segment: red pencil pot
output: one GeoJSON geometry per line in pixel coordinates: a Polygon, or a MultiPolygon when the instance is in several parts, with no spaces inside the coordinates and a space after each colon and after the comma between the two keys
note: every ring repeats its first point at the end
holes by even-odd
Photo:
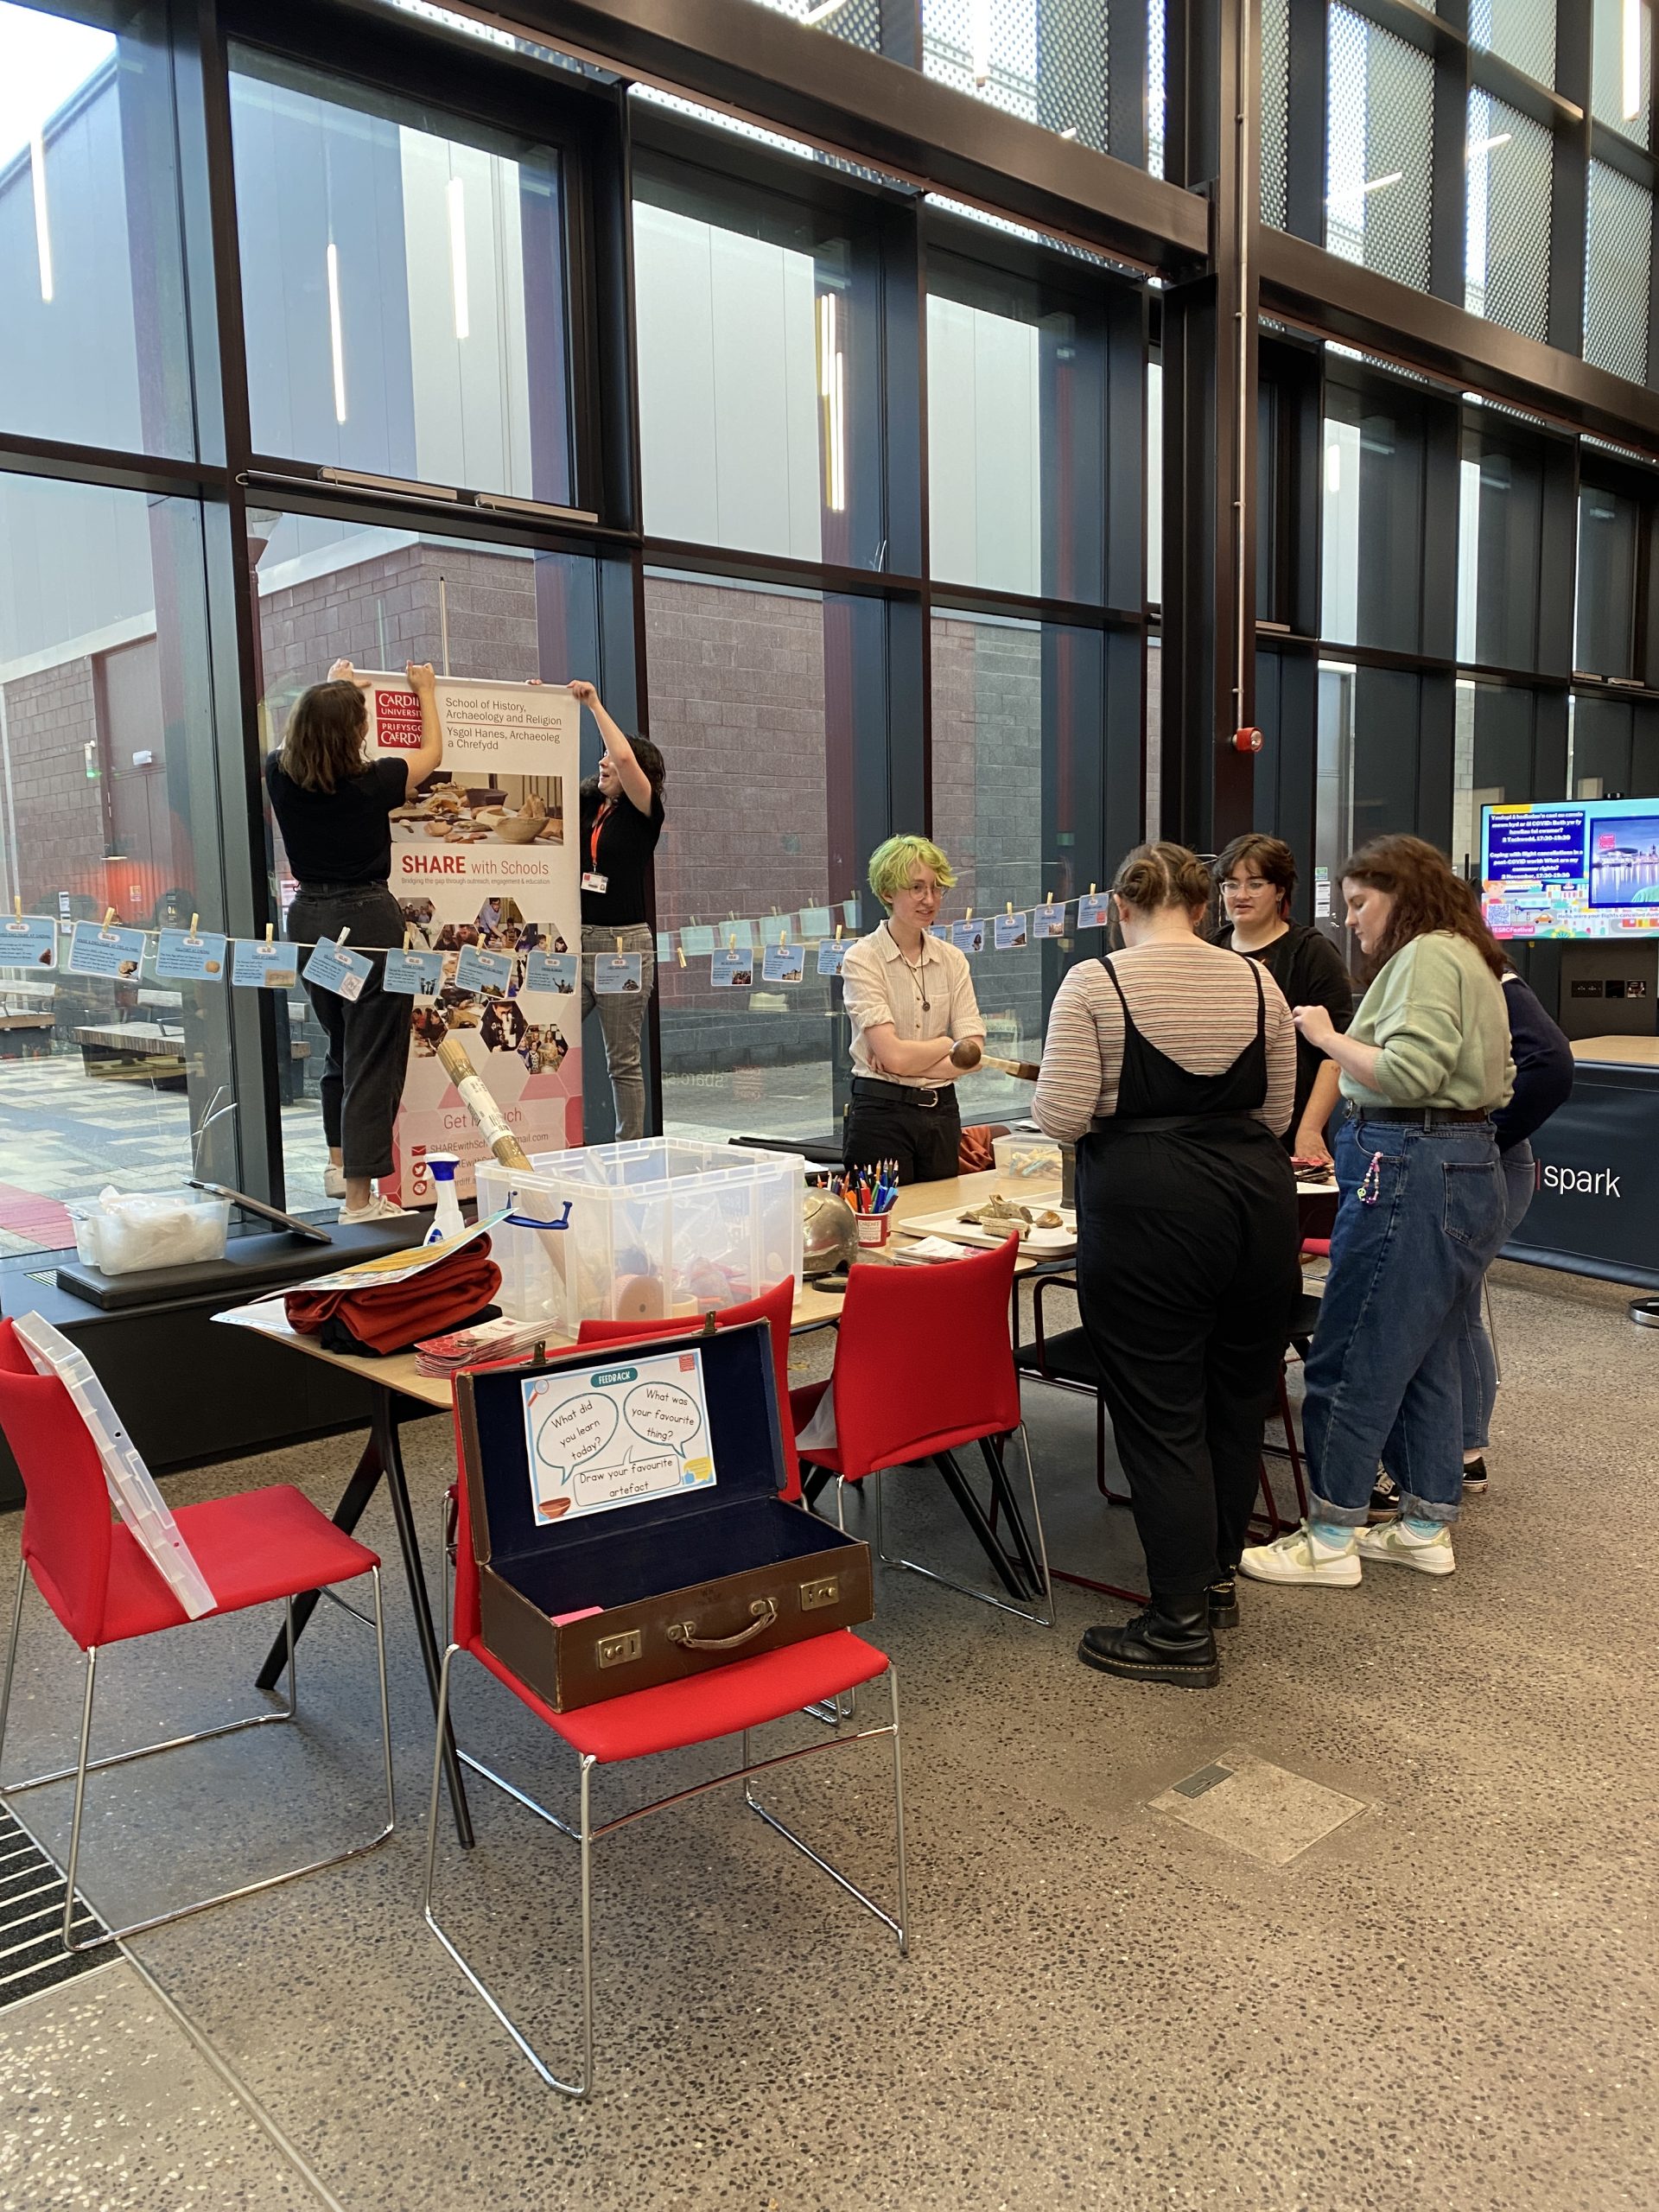
{"type": "Polygon", "coordinates": [[[891,1216],[888,1212],[859,1212],[855,1213],[858,1240],[861,1249],[872,1249],[884,1248],[889,1240],[891,1216]]]}

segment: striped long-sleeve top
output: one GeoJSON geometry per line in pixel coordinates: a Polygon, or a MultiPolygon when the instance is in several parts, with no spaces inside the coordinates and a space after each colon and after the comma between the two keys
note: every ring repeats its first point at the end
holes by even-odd
{"type": "MultiPolygon", "coordinates": [[[[1258,1014],[1252,964],[1237,954],[1193,938],[1189,941],[1160,941],[1116,952],[1110,957],[1135,1025],[1145,1040],[1194,1075],[1221,1075],[1254,1039],[1258,1014]]],[[[1125,1028],[1118,995],[1097,959],[1071,968],[1059,986],[1052,1009],[1033,1111],[1039,1126],[1052,1136],[1073,1141],[1087,1131],[1092,1120],[1116,1113],[1125,1028]]],[[[1290,1122],[1295,1087],[1295,1031],[1286,1001],[1270,976],[1260,970],[1264,1001],[1268,1081],[1267,1100],[1255,1112],[1274,1135],[1282,1135],[1290,1122]]]]}

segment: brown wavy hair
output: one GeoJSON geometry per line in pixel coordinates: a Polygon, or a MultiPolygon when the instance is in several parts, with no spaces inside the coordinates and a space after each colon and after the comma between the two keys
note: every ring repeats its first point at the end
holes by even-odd
{"type": "Polygon", "coordinates": [[[1209,905],[1213,887],[1210,869],[1192,850],[1168,841],[1141,844],[1130,851],[1120,865],[1110,886],[1112,893],[1139,912],[1152,912],[1170,906],[1187,910],[1209,905]]]}
{"type": "Polygon", "coordinates": [[[1340,880],[1358,880],[1391,895],[1394,904],[1381,942],[1362,963],[1365,980],[1371,980],[1394,954],[1419,936],[1437,932],[1455,934],[1471,944],[1494,975],[1502,977],[1506,963],[1467,888],[1442,853],[1424,840],[1410,835],[1393,835],[1370,839],[1342,863],[1340,880]]]}
{"type": "Polygon", "coordinates": [[[361,772],[365,767],[364,742],[367,729],[366,701],[356,683],[332,679],[309,687],[296,701],[288,717],[279,764],[290,780],[302,790],[332,795],[340,785],[361,772]]]}

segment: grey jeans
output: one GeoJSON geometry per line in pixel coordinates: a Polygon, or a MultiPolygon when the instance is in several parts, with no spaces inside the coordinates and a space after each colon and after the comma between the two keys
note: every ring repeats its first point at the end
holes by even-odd
{"type": "Polygon", "coordinates": [[[286,926],[289,940],[309,945],[323,936],[334,939],[342,926],[349,929],[348,946],[368,952],[375,970],[355,1002],[307,982],[303,987],[328,1046],[320,1090],[326,1143],[342,1151],[343,1173],[350,1179],[389,1176],[393,1167],[392,1128],[404,1081],[410,1048],[411,1001],[380,988],[384,957],[370,949],[401,945],[404,924],[401,909],[385,886],[302,887],[290,908],[286,926]]]}
{"type": "Polygon", "coordinates": [[[649,925],[582,925],[582,1011],[583,1018],[597,1008],[615,1105],[618,1140],[637,1139],[645,1135],[645,1101],[640,1039],[647,1000],[654,986],[654,938],[649,925]],[[591,955],[618,951],[642,954],[641,988],[637,992],[597,995],[593,990],[591,955]]]}

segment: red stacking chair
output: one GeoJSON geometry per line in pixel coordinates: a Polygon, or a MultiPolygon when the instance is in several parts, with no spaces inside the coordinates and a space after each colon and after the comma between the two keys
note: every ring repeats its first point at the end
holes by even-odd
{"type": "Polygon", "coordinates": [[[469,1503],[464,1473],[457,1487],[454,1630],[442,1669],[423,1895],[426,1923],[545,2084],[575,2098],[587,2097],[594,2075],[591,1853],[593,1843],[640,1818],[739,1780],[747,1805],[896,1935],[901,1956],[907,1951],[907,1901],[898,1683],[887,1657],[848,1629],[741,1660],[672,1684],[629,1693],[565,1714],[555,1711],[481,1643],[477,1567],[471,1544],[469,1503]],[[579,1821],[574,1827],[518,1788],[469,1758],[467,1765],[579,1846],[582,2063],[575,2081],[556,2076],[435,1916],[433,1899],[443,1737],[454,1659],[468,1653],[573,1750],[578,1759],[579,1821]],[[891,1738],[896,1853],[897,1917],[890,1915],[760,1802],[753,1777],[772,1767],[883,1737],[891,1738]],[[742,1737],[739,1765],[596,1825],[592,1821],[590,1792],[593,1768],[698,1745],[735,1732],[742,1737]],[[753,1729],[814,1705],[828,1705],[886,1674],[892,1712],[887,1725],[837,1731],[769,1758],[751,1759],[749,1738],[753,1729]]]}
{"type": "Polygon", "coordinates": [[[64,1929],[66,1948],[81,1952],[361,1856],[391,1835],[395,1815],[378,1557],[334,1526],[291,1485],[275,1485],[180,1509],[174,1517],[218,1602],[210,1619],[279,1600],[287,1606],[289,1700],[285,1707],[96,1759],[88,1759],[98,1661],[104,1647],[181,1626],[188,1616],[130,1530],[112,1520],[105,1474],[96,1447],[62,1382],[36,1373],[9,1320],[0,1321],[0,1424],[22,1472],[26,1491],[20,1563],[0,1695],[0,1752],[3,1745],[26,1580],[31,1578],[57,1619],[86,1655],[85,1683],[77,1763],[0,1789],[4,1797],[73,1777],[75,1790],[67,1875],[64,1929]],[[296,1717],[293,1599],[367,1574],[372,1576],[386,1804],[385,1823],[373,1837],[348,1849],[131,1924],[75,1942],[71,1936],[87,1775],[162,1751],[296,1717]]]}
{"type": "MultiPolygon", "coordinates": [[[[789,1405],[788,1349],[792,1323],[796,1285],[791,1276],[765,1290],[751,1301],[711,1311],[716,1327],[728,1327],[761,1319],[769,1325],[780,1416],[789,1405]]],[[[703,1325],[702,1314],[679,1320],[637,1322],[587,1319],[580,1324],[577,1345],[636,1341],[698,1332],[703,1325]]],[[[783,1496],[791,1501],[801,1495],[800,1472],[794,1437],[789,1422],[784,1421],[783,1446],[788,1479],[783,1496]]]]}
{"type": "Polygon", "coordinates": [[[864,1264],[850,1270],[830,1380],[791,1392],[791,1412],[798,1437],[828,1389],[834,1389],[836,1444],[804,1448],[810,1497],[832,1475],[841,1484],[876,1476],[876,1550],[884,1563],[906,1568],[1041,1625],[1052,1625],[1052,1618],[1027,1609],[1031,1601],[1051,1599],[1049,1572],[1009,1332],[1009,1312],[1019,1243],[1013,1236],[995,1249],[917,1269],[864,1264]],[[911,1560],[889,1560],[882,1544],[880,1476],[883,1471],[927,1459],[934,1462],[1009,1597],[973,1588],[911,1560]],[[952,1457],[957,1447],[977,1443],[988,1471],[994,1510],[1008,1526],[1007,1548],[952,1457]],[[1027,1532],[1005,1466],[1003,1443],[1017,1431],[1024,1451],[1034,1533],[1027,1532]]]}

